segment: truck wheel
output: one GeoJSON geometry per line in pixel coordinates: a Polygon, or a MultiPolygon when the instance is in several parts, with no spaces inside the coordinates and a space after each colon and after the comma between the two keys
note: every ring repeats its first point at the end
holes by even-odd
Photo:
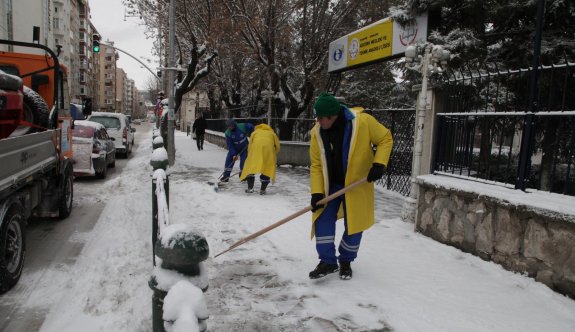
{"type": "MultiPolygon", "coordinates": [[[[22,118],[23,120],[43,128],[48,128],[49,122],[49,107],[41,96],[36,92],[28,87],[24,86],[24,99],[23,97],[24,104],[22,118]]],[[[42,129],[23,125],[19,125],[12,135],[17,136],[39,131],[42,129]]]]}
{"type": "Polygon", "coordinates": [[[25,249],[24,224],[24,216],[20,207],[14,206],[7,212],[0,228],[0,294],[4,293],[13,287],[18,281],[21,275],[24,263],[25,249]]]}
{"type": "Polygon", "coordinates": [[[72,210],[73,198],[73,173],[72,168],[68,165],[63,176],[63,181],[61,194],[60,198],[59,215],[60,219],[64,219],[69,216],[72,210]]]}

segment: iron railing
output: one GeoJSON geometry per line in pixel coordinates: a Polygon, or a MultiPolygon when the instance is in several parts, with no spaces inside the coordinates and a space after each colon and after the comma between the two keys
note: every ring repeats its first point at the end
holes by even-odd
{"type": "MultiPolygon", "coordinates": [[[[291,135],[291,141],[300,141],[305,142],[309,141],[309,132],[315,123],[315,119],[289,118],[290,119],[276,118],[272,118],[270,126],[275,129],[276,134],[280,134],[277,132],[281,122],[288,120],[294,121],[294,124],[291,135]]],[[[207,125],[207,129],[220,132],[224,132],[226,129],[226,119],[206,119],[207,125]]],[[[267,124],[266,119],[258,118],[235,118],[234,120],[238,123],[250,123],[254,124],[263,122],[262,120],[267,124]]]]}
{"type": "Polygon", "coordinates": [[[411,178],[414,140],[415,109],[412,108],[408,109],[377,109],[367,110],[367,112],[372,114],[376,119],[390,130],[394,141],[392,153],[382,182],[385,188],[395,191],[405,196],[409,196],[411,187],[411,178]]]}
{"type": "Polygon", "coordinates": [[[446,80],[441,93],[437,125],[433,170],[437,172],[497,182],[520,189],[529,188],[566,194],[575,196],[575,176],[572,170],[575,159],[575,93],[575,78],[574,63],[567,63],[562,65],[543,66],[539,69],[538,92],[533,105],[529,104],[529,80],[534,71],[530,69],[499,71],[480,70],[456,73],[446,80]],[[529,158],[521,164],[519,156],[522,149],[529,158]],[[532,133],[525,136],[526,127],[532,133]]]}

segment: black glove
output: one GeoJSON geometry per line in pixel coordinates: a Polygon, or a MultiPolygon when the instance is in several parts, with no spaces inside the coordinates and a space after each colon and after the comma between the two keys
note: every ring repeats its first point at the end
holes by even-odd
{"type": "Polygon", "coordinates": [[[367,176],[367,181],[369,182],[373,182],[378,180],[381,179],[385,170],[385,166],[381,164],[377,163],[373,163],[373,164],[367,176]]]}
{"type": "Polygon", "coordinates": [[[311,199],[311,204],[312,210],[310,211],[314,212],[323,207],[325,205],[317,205],[318,202],[324,198],[324,194],[318,193],[314,193],[316,194],[312,194],[311,199]]]}

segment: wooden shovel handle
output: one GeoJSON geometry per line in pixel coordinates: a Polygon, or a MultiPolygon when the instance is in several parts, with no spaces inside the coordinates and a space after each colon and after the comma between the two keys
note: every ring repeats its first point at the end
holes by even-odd
{"type": "MultiPolygon", "coordinates": [[[[238,241],[233,244],[227,249],[214,256],[217,257],[265,233],[300,216],[309,211],[311,211],[312,207],[308,206],[282,219],[277,222],[266,227],[238,241]]],[[[319,205],[323,205],[362,184],[366,183],[368,178],[365,177],[324,198],[318,202],[319,205]]]]}

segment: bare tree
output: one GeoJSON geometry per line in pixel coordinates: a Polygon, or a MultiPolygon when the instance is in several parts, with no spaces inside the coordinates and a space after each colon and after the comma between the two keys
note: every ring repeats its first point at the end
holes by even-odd
{"type": "Polygon", "coordinates": [[[258,0],[247,2],[240,0],[222,0],[245,44],[252,52],[252,57],[266,69],[267,81],[273,92],[280,93],[275,103],[283,106],[284,112],[274,115],[284,119],[280,125],[280,139],[291,139],[291,133],[294,123],[294,119],[301,115],[311,104],[316,87],[316,83],[325,67],[329,42],[339,36],[353,13],[361,1],[300,0],[296,1],[266,0],[258,0]]]}
{"type": "MultiPolygon", "coordinates": [[[[212,1],[208,0],[176,0],[175,4],[176,8],[176,46],[178,50],[178,65],[186,70],[183,74],[177,75],[176,82],[168,82],[168,87],[175,83],[175,113],[180,109],[183,96],[194,89],[200,80],[209,74],[213,60],[217,57],[217,52],[209,51],[208,38],[211,29],[212,1]]],[[[160,31],[160,46],[163,51],[167,49],[167,13],[169,6],[169,0],[123,0],[128,7],[135,8],[140,12],[148,27],[154,27],[160,31]]]]}

